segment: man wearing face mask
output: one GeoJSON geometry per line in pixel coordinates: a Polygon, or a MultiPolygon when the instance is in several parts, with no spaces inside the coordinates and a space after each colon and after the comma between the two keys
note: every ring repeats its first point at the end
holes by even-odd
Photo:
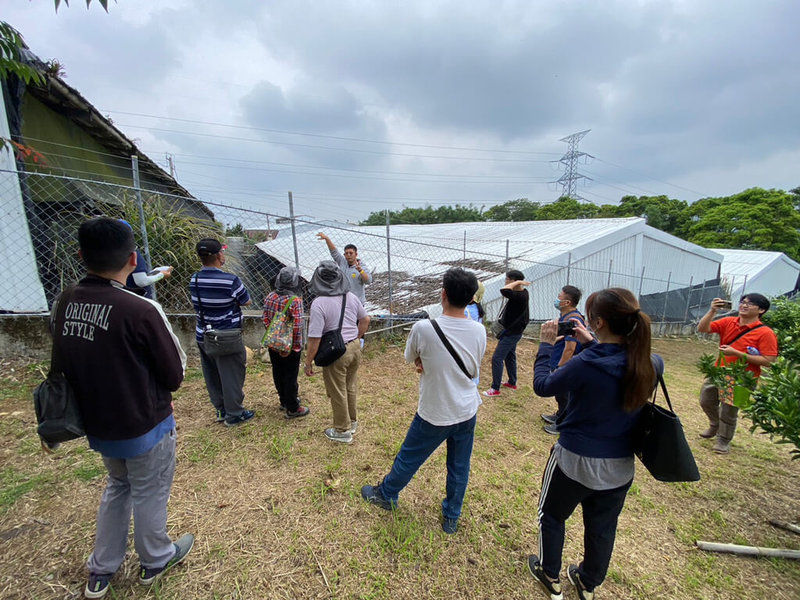
{"type": "MultiPolygon", "coordinates": [[[[585,327],[585,321],[583,315],[576,309],[583,293],[576,286],[565,285],[554,300],[554,307],[560,311],[558,322],[576,322],[585,327]]],[[[566,335],[554,344],[550,365],[551,371],[554,371],[580,352],[581,346],[577,339],[571,335],[566,335]]],[[[544,431],[553,435],[558,435],[558,423],[568,400],[568,394],[557,394],[555,398],[557,403],[557,412],[552,414],[543,414],[542,418],[545,422],[544,431]]]]}
{"type": "Polygon", "coordinates": [[[356,246],[352,244],[347,244],[344,248],[344,256],[339,252],[330,238],[324,232],[318,232],[317,237],[325,241],[332,258],[339,268],[344,272],[346,280],[349,284],[351,292],[360,300],[362,305],[366,304],[365,293],[365,287],[372,283],[373,279],[372,275],[367,268],[358,257],[358,251],[356,246]]]}

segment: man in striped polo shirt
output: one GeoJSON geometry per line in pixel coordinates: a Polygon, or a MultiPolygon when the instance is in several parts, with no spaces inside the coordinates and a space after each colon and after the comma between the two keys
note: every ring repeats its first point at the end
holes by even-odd
{"type": "Polygon", "coordinates": [[[247,306],[252,302],[248,292],[238,277],[220,269],[225,263],[225,246],[215,239],[205,238],[197,243],[196,250],[204,267],[192,276],[189,286],[193,305],[197,314],[196,335],[204,378],[211,402],[216,410],[216,422],[224,422],[226,426],[236,426],[253,418],[256,413],[243,407],[244,396],[243,387],[246,369],[246,354],[243,340],[240,349],[233,353],[220,356],[209,356],[204,349],[203,334],[206,329],[225,330],[242,328],[241,306],[247,306]]]}

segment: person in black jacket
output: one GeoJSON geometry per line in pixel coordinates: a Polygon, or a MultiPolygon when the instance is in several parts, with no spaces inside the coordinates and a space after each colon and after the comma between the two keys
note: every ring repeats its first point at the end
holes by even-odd
{"type": "Polygon", "coordinates": [[[524,274],[517,270],[511,270],[506,273],[505,286],[499,291],[507,300],[499,318],[500,323],[503,327],[503,331],[498,337],[498,341],[492,357],[492,384],[491,388],[483,392],[485,396],[499,396],[504,364],[508,375],[508,380],[501,386],[513,390],[517,390],[517,371],[516,348],[529,321],[529,292],[523,288],[531,284],[524,280],[524,274]]]}
{"type": "Polygon", "coordinates": [[[167,507],[175,466],[176,434],[171,392],[177,390],[183,380],[186,357],[159,304],[125,289],[125,281],[136,265],[136,248],[132,232],[128,226],[114,219],[96,218],[83,223],[78,232],[81,257],[89,273],[79,284],[64,291],[51,309],[53,341],[62,358],[64,374],[77,398],[90,447],[102,455],[108,478],[98,512],[94,550],[88,560],[89,580],[83,594],[88,598],[101,598],[107,593],[111,579],[125,558],[130,517],[134,517],[134,546],[140,560],[139,583],[150,585],[169,568],[183,560],[193,545],[194,537],[188,533],[173,543],[167,532],[167,507]],[[62,312],[56,308],[60,302],[66,303],[62,312]]]}

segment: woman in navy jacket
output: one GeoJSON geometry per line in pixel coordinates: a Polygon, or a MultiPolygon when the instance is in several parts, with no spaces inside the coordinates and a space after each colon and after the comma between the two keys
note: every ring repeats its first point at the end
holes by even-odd
{"type": "Polygon", "coordinates": [[[581,600],[594,600],[594,590],[605,578],[613,549],[618,518],[634,475],[634,454],[632,444],[632,432],[642,407],[647,402],[655,384],[656,375],[651,356],[650,318],[641,311],[634,295],[626,289],[610,288],[592,294],[586,301],[587,322],[596,335],[596,342],[584,326],[577,322],[575,336],[584,346],[584,350],[557,370],[550,372],[550,357],[556,337],[557,326],[555,321],[544,323],[541,328],[540,345],[534,367],[534,392],[542,397],[569,394],[564,416],[559,425],[559,440],[554,446],[544,471],[538,510],[539,520],[539,555],[531,555],[528,561],[529,569],[549,593],[552,600],[561,600],[562,594],[559,577],[566,521],[578,505],[582,505],[584,525],[584,558],[580,564],[569,566],[567,573],[581,600]]]}

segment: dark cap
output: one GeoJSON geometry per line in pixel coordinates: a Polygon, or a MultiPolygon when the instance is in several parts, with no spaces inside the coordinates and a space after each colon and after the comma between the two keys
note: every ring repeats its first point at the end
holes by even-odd
{"type": "Polygon", "coordinates": [[[199,256],[208,256],[219,253],[224,247],[218,240],[211,238],[204,238],[199,241],[196,246],[196,251],[199,256]]]}

